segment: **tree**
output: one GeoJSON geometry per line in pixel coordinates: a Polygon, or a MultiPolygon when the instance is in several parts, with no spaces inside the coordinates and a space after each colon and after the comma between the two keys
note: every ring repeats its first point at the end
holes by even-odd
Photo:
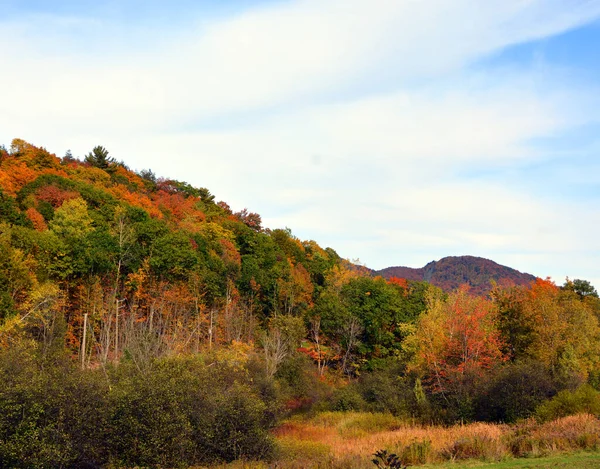
{"type": "Polygon", "coordinates": [[[408,345],[414,354],[410,368],[424,377],[424,382],[433,394],[438,394],[458,412],[457,416],[470,418],[473,410],[471,404],[474,395],[475,387],[494,366],[503,362],[505,358],[502,352],[502,344],[496,324],[497,310],[494,304],[486,298],[470,296],[466,287],[453,293],[444,301],[440,294],[429,293],[427,312],[419,318],[415,332],[408,340],[408,345]]]}
{"type": "Polygon", "coordinates": [[[302,319],[289,316],[278,316],[271,319],[268,330],[264,332],[262,339],[262,344],[264,353],[266,368],[266,374],[268,378],[272,378],[275,374],[278,367],[284,359],[294,353],[299,346],[301,340],[305,335],[305,329],[302,319]]]}
{"type": "Polygon", "coordinates": [[[599,369],[600,365],[598,355],[600,351],[600,329],[591,294],[582,298],[573,285],[567,284],[568,288],[559,288],[550,280],[537,279],[529,288],[519,287],[493,293],[499,309],[499,328],[513,360],[533,359],[539,361],[556,375],[562,375],[566,381],[573,381],[576,376],[583,380],[593,371],[599,369]]]}
{"type": "Polygon", "coordinates": [[[56,210],[54,217],[50,224],[51,230],[61,237],[65,239],[69,242],[76,242],[85,235],[93,230],[92,224],[92,220],[88,212],[87,204],[82,198],[75,198],[64,202],[59,209],[56,210]]]}
{"type": "Polygon", "coordinates": [[[578,294],[580,298],[592,297],[599,298],[598,293],[594,287],[590,282],[586,280],[576,279],[572,281],[568,277],[565,283],[561,288],[564,290],[572,291],[578,294]]]}
{"type": "Polygon", "coordinates": [[[109,152],[102,146],[95,146],[92,151],[85,156],[85,162],[95,167],[105,170],[107,170],[111,167],[116,164],[116,160],[109,156],[109,152]]]}

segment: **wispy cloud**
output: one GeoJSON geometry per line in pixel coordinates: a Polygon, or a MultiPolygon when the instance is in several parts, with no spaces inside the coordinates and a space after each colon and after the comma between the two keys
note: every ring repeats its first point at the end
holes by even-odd
{"type": "MultiPolygon", "coordinates": [[[[556,148],[542,141],[600,121],[595,83],[573,86],[568,74],[549,63],[486,65],[480,60],[503,54],[510,46],[557,35],[600,18],[600,1],[568,0],[428,1],[300,0],[268,3],[225,16],[191,9],[185,22],[174,26],[120,21],[96,11],[24,13],[23,18],[0,21],[0,28],[11,41],[0,42],[0,55],[5,73],[0,74],[0,94],[4,111],[0,115],[0,139],[6,143],[16,135],[60,153],[68,148],[81,155],[100,142],[133,167],[144,167],[206,187],[237,207],[247,206],[261,213],[270,226],[290,226],[297,234],[336,247],[344,256],[357,257],[375,267],[396,264],[419,265],[439,255],[471,253],[494,258],[539,275],[567,275],[578,269],[590,277],[591,265],[569,249],[583,249],[597,257],[600,247],[588,231],[600,219],[587,213],[600,196],[596,190],[574,210],[568,203],[551,203],[536,189],[543,181],[527,185],[522,168],[532,161],[542,164],[557,157],[556,148]],[[462,177],[466,168],[492,171],[486,180],[462,177]]],[[[569,181],[591,181],[585,171],[570,170],[569,181]]],[[[588,144],[579,157],[589,155],[595,143],[588,144]]],[[[547,181],[561,191],[560,182],[547,181]]]]}

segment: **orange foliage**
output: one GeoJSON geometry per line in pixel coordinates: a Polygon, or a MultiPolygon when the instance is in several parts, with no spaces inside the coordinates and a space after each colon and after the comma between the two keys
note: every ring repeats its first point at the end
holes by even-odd
{"type": "Polygon", "coordinates": [[[151,217],[160,219],[164,216],[161,212],[146,195],[138,193],[132,193],[124,185],[116,185],[109,190],[113,195],[122,200],[135,207],[141,208],[148,212],[151,217]]]}
{"type": "Polygon", "coordinates": [[[43,216],[35,209],[35,208],[31,207],[26,210],[26,215],[32,223],[34,227],[37,231],[44,231],[48,229],[48,228],[43,216]]]}
{"type": "Polygon", "coordinates": [[[138,188],[144,188],[144,183],[142,178],[133,172],[117,164],[114,168],[114,175],[119,176],[126,178],[130,184],[134,185],[138,188]]]}
{"type": "Polygon", "coordinates": [[[435,392],[444,392],[460,383],[475,377],[480,377],[495,364],[505,361],[506,357],[502,353],[502,344],[496,324],[497,310],[492,302],[484,298],[468,295],[468,288],[462,288],[450,295],[447,301],[443,301],[439,298],[429,298],[428,311],[420,318],[416,333],[411,339],[416,350],[415,359],[416,367],[422,371],[428,383],[435,392]]]}
{"type": "Polygon", "coordinates": [[[24,162],[10,158],[3,162],[2,174],[0,174],[0,182],[4,191],[9,194],[15,196],[16,194],[22,187],[36,179],[37,175],[35,171],[27,166],[24,162]]]}
{"type": "Polygon", "coordinates": [[[531,284],[530,295],[533,299],[549,295],[551,296],[559,293],[559,289],[553,281],[549,277],[545,279],[538,278],[531,284]]]}
{"type": "Polygon", "coordinates": [[[222,260],[227,264],[240,267],[241,265],[241,256],[239,252],[235,246],[230,240],[226,239],[220,239],[219,242],[223,248],[223,252],[221,255],[222,260]]]}
{"type": "Polygon", "coordinates": [[[388,279],[388,283],[394,285],[396,285],[406,290],[408,289],[408,283],[407,279],[393,276],[392,277],[388,279]]]}
{"type": "Polygon", "coordinates": [[[169,219],[176,222],[180,222],[186,218],[191,218],[198,222],[201,222],[205,220],[205,214],[201,211],[195,208],[196,200],[192,198],[185,198],[182,194],[176,193],[169,193],[163,190],[159,190],[154,197],[154,199],[156,204],[162,213],[169,219]]]}
{"type": "Polygon", "coordinates": [[[17,191],[16,190],[13,184],[12,179],[4,170],[0,169],[0,187],[2,191],[10,195],[15,196],[17,191]]]}
{"type": "Polygon", "coordinates": [[[54,175],[67,178],[68,176],[67,172],[62,169],[63,168],[57,168],[53,167],[51,168],[45,168],[39,172],[39,175],[43,175],[47,174],[54,175]]]}

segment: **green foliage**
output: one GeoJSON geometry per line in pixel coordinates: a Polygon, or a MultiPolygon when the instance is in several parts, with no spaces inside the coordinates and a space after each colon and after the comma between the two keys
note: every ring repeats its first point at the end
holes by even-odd
{"type": "Polygon", "coordinates": [[[418,416],[418,405],[414,391],[414,386],[404,372],[404,365],[395,359],[389,359],[383,363],[381,368],[361,375],[358,382],[357,386],[364,400],[367,404],[369,410],[377,412],[389,412],[394,415],[406,417],[418,416]]]}
{"type": "Polygon", "coordinates": [[[24,468],[99,467],[109,464],[151,467],[177,467],[183,464],[194,465],[211,462],[266,458],[272,454],[274,446],[268,431],[272,424],[272,417],[243,369],[235,369],[222,362],[212,362],[209,366],[199,359],[171,359],[158,362],[143,374],[126,362],[106,374],[101,371],[80,371],[65,357],[42,358],[37,347],[24,345],[0,351],[0,467],[24,468]]]}
{"type": "Polygon", "coordinates": [[[107,170],[116,163],[115,159],[109,156],[109,152],[102,146],[95,146],[92,151],[85,156],[84,161],[89,164],[93,166],[103,170],[107,170]]]}
{"type": "Polygon", "coordinates": [[[121,367],[117,370],[114,398],[115,413],[111,423],[115,431],[112,442],[113,454],[118,455],[121,462],[130,465],[171,466],[204,462],[229,461],[242,458],[253,459],[268,457],[274,449],[268,430],[272,423],[265,404],[249,384],[243,369],[234,369],[225,363],[211,362],[210,368],[197,358],[164,360],[157,362],[150,372],[143,374],[136,373],[129,367],[121,367]]]}
{"type": "Polygon", "coordinates": [[[366,402],[357,386],[353,384],[349,384],[349,385],[336,389],[331,397],[329,406],[332,411],[357,411],[366,410],[368,407],[366,402]]]}
{"type": "Polygon", "coordinates": [[[66,201],[55,213],[52,221],[50,227],[59,237],[63,238],[69,242],[77,242],[82,238],[93,230],[92,221],[87,209],[87,205],[83,199],[79,198],[66,201]]]}
{"type": "Polygon", "coordinates": [[[283,402],[286,411],[300,411],[307,410],[316,404],[322,403],[331,392],[331,386],[319,379],[309,358],[302,354],[292,354],[284,359],[278,367],[275,376],[279,397],[283,402]]]}
{"type": "Polygon", "coordinates": [[[5,194],[0,187],[0,222],[5,222],[12,224],[31,227],[31,223],[23,213],[21,213],[15,199],[5,194]]]}
{"type": "Polygon", "coordinates": [[[39,468],[84,467],[97,466],[106,461],[105,442],[107,427],[106,414],[108,385],[99,372],[90,372],[83,374],[74,369],[71,364],[63,359],[49,363],[42,364],[35,348],[21,346],[0,353],[0,466],[16,468],[39,468]]]}
{"type": "Polygon", "coordinates": [[[576,279],[572,281],[568,279],[562,287],[562,289],[574,292],[578,294],[581,299],[588,297],[593,297],[598,298],[598,293],[594,286],[590,282],[586,280],[576,279]]]}
{"type": "Polygon", "coordinates": [[[580,413],[587,413],[600,416],[600,392],[589,385],[585,384],[574,391],[568,390],[564,390],[560,392],[550,400],[547,401],[538,406],[535,412],[536,418],[542,421],[548,421],[559,418],[580,413]]]}
{"type": "Polygon", "coordinates": [[[167,234],[156,239],[152,245],[152,253],[150,259],[150,265],[157,274],[169,279],[184,277],[193,268],[197,261],[196,254],[190,242],[190,238],[183,232],[167,234]]]}

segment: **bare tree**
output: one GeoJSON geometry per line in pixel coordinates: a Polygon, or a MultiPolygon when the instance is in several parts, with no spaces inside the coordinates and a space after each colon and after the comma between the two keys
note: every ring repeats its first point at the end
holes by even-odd
{"type": "Polygon", "coordinates": [[[302,318],[280,315],[272,319],[268,329],[263,333],[262,340],[262,347],[264,352],[267,378],[272,378],[275,374],[282,361],[297,349],[302,338],[305,334],[305,330],[302,318]]]}

